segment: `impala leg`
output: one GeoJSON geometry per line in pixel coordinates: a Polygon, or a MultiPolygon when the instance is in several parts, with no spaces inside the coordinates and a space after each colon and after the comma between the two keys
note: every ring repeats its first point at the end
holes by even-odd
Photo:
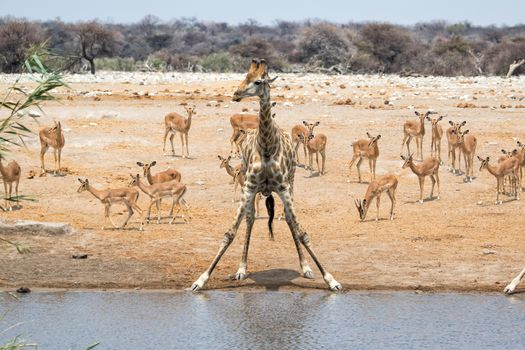
{"type": "Polygon", "coordinates": [[[143,213],[142,209],[135,203],[137,202],[132,202],[134,203],[130,203],[131,207],[137,211],[139,213],[140,217],[140,225],[139,230],[142,231],[144,226],[143,213]]]}
{"type": "Polygon", "coordinates": [[[235,141],[237,133],[238,132],[236,128],[234,128],[233,131],[232,136],[230,138],[230,155],[234,155],[234,147],[235,149],[235,155],[237,149],[235,141]]]}
{"type": "MultiPolygon", "coordinates": [[[[407,134],[405,134],[402,142],[401,148],[400,155],[403,155],[403,151],[405,144],[409,138],[409,135],[407,134]]],[[[407,147],[408,149],[408,145],[407,143],[407,147]]]]}
{"type": "Polygon", "coordinates": [[[356,154],[354,154],[349,164],[349,173],[348,178],[350,181],[351,169],[352,167],[355,162],[359,156],[356,154]]]}
{"type": "Polygon", "coordinates": [[[105,213],[104,218],[105,216],[103,227],[102,225],[102,230],[104,230],[108,220],[110,216],[110,212],[109,207],[110,209],[110,204],[105,204],[105,213]]]}
{"type": "Polygon", "coordinates": [[[303,147],[304,155],[305,162],[306,164],[307,154],[307,150],[306,145],[307,144],[303,143],[303,147]]]}
{"type": "Polygon", "coordinates": [[[45,145],[42,145],[40,153],[41,167],[41,174],[46,174],[44,159],[45,154],[47,151],[49,147],[46,143],[45,145]]]}
{"type": "Polygon", "coordinates": [[[124,228],[127,224],[129,220],[132,216],[133,214],[133,210],[129,202],[126,201],[125,204],[127,208],[128,212],[128,216],[124,222],[119,228],[124,228]]]}
{"type": "Polygon", "coordinates": [[[424,176],[420,176],[418,177],[420,189],[420,196],[419,203],[423,204],[423,191],[425,178],[424,176]]]}
{"type": "Polygon", "coordinates": [[[407,142],[406,141],[407,152],[408,157],[411,154],[410,149],[410,145],[412,138],[413,137],[409,136],[407,142]]]}
{"type": "Polygon", "coordinates": [[[316,163],[318,170],[319,175],[322,175],[321,169],[319,165],[319,152],[316,152],[315,155],[316,159],[316,163]]]}
{"type": "Polygon", "coordinates": [[[114,223],[111,217],[110,211],[111,203],[108,207],[107,211],[108,217],[113,227],[119,229],[120,227],[114,223]]]}
{"type": "Polygon", "coordinates": [[[175,136],[175,134],[173,131],[170,135],[170,142],[172,151],[172,155],[175,156],[174,145],[173,141],[175,136]]]}
{"type": "Polygon", "coordinates": [[[504,290],[504,292],[507,294],[513,294],[516,288],[519,284],[525,275],[525,269],[523,269],[511,282],[511,283],[506,286],[504,290]]]}
{"type": "Polygon", "coordinates": [[[435,176],[431,174],[429,177],[430,177],[432,183],[431,188],[431,190],[430,194],[429,199],[432,199],[433,197],[434,188],[436,183],[436,181],[434,177],[435,176]]]}
{"type": "Polygon", "coordinates": [[[160,202],[160,199],[157,199],[155,202],[156,207],[157,211],[157,224],[160,224],[161,220],[160,202]]]}
{"type": "Polygon", "coordinates": [[[440,198],[440,183],[438,171],[437,170],[434,174],[435,180],[436,180],[437,188],[437,198],[435,199],[439,200],[440,198]]]}
{"type": "Polygon", "coordinates": [[[369,163],[370,180],[371,183],[373,180],[373,163],[372,159],[368,159],[369,163]]]}
{"type": "Polygon", "coordinates": [[[57,149],[55,148],[53,148],[54,162],[54,175],[57,175],[57,149]]]}
{"type": "Polygon", "coordinates": [[[17,209],[19,206],[19,194],[18,190],[20,178],[19,177],[16,181],[15,186],[16,195],[17,209]]]}
{"type": "Polygon", "coordinates": [[[322,168],[321,173],[324,174],[325,174],[325,168],[326,154],[324,149],[322,152],[321,150],[322,164],[322,168]]]}
{"type": "Polygon", "coordinates": [[[62,149],[60,149],[62,148],[58,149],[58,172],[60,172],[61,168],[61,153],[62,149]]]}
{"type": "Polygon", "coordinates": [[[165,127],[165,130],[163,140],[163,152],[164,156],[166,154],[165,151],[165,146],[168,134],[169,134],[170,130],[168,127],[165,127]]]}
{"type": "Polygon", "coordinates": [[[379,216],[380,202],[380,198],[381,194],[379,193],[376,198],[376,210],[377,208],[376,215],[376,221],[379,221],[379,216]]]}
{"type": "Polygon", "coordinates": [[[181,143],[181,157],[184,158],[185,158],[184,147],[184,137],[183,133],[179,132],[181,143]]]}
{"type": "Polygon", "coordinates": [[[299,164],[298,147],[299,149],[300,143],[298,141],[294,141],[294,144],[295,156],[297,164],[299,164]]]}
{"type": "Polygon", "coordinates": [[[358,174],[358,180],[360,184],[362,181],[360,169],[361,164],[363,160],[363,158],[361,157],[359,157],[359,160],[356,165],[357,170],[358,174]]]}
{"type": "Polygon", "coordinates": [[[186,150],[186,154],[187,158],[191,157],[189,155],[189,148],[188,133],[185,134],[186,150]]]}
{"type": "Polygon", "coordinates": [[[253,200],[253,196],[255,196],[255,190],[250,190],[248,185],[246,188],[241,197],[241,202],[237,210],[236,216],[232,226],[224,235],[224,237],[218,252],[210,265],[202,275],[192,284],[191,289],[192,291],[196,291],[201,289],[206,283],[209,279],[213,271],[220,260],[234,239],[244,215],[246,215],[246,203],[253,200]]]}
{"type": "Polygon", "coordinates": [[[314,252],[308,235],[300,226],[297,220],[294,210],[290,192],[289,189],[278,193],[284,205],[286,218],[287,223],[293,236],[301,242],[316,264],[323,276],[323,278],[328,285],[330,289],[334,291],[342,289],[341,285],[333,277],[322,265],[314,252]]]}
{"type": "Polygon", "coordinates": [[[390,220],[394,220],[396,199],[395,196],[395,190],[389,189],[387,193],[391,201],[390,219],[390,220]]]}
{"type": "Polygon", "coordinates": [[[241,261],[238,269],[236,273],[234,278],[237,280],[242,280],[246,277],[247,271],[247,263],[249,246],[253,225],[255,221],[254,207],[254,203],[256,195],[248,199],[247,200],[245,208],[246,212],[246,228],[245,241],[243,247],[243,251],[241,261]]]}
{"type": "Polygon", "coordinates": [[[497,178],[497,191],[496,189],[497,197],[495,205],[496,203],[496,205],[501,204],[500,200],[499,199],[499,191],[500,193],[499,189],[501,186],[502,179],[501,178],[497,178]]]}
{"type": "Polygon", "coordinates": [[[155,201],[152,197],[150,200],[150,203],[148,207],[146,222],[149,224],[150,220],[150,215],[152,206],[155,202],[155,201]]]}
{"type": "Polygon", "coordinates": [[[4,192],[5,206],[5,210],[8,211],[12,208],[11,207],[8,199],[9,199],[8,189],[7,182],[5,181],[3,181],[4,185],[4,192]]]}

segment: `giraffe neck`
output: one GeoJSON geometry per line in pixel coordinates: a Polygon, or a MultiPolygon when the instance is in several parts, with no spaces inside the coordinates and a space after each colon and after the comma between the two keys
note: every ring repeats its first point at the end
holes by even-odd
{"type": "Polygon", "coordinates": [[[269,86],[264,90],[264,94],[260,96],[259,125],[257,140],[257,143],[261,150],[261,154],[264,158],[268,158],[277,151],[276,145],[278,145],[279,128],[275,123],[272,117],[271,112],[270,91],[269,86]]]}

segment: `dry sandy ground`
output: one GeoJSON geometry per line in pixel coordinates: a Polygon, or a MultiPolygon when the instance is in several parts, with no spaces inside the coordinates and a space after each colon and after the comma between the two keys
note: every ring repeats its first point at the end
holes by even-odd
{"type": "MultiPolygon", "coordinates": [[[[181,289],[189,286],[210,263],[233,217],[237,204],[232,203],[232,187],[229,176],[219,166],[217,155],[228,155],[231,129],[228,117],[246,108],[253,112],[258,106],[256,99],[233,104],[229,99],[242,75],[190,74],[102,74],[97,77],[69,76],[70,89],[61,90],[62,101],[47,103],[41,125],[50,125],[53,120],[61,120],[65,129],[66,143],[63,153],[63,166],[69,170],[66,176],[26,178],[30,170],[39,171],[39,146],[36,137],[29,142],[27,150],[15,150],[10,156],[21,164],[24,175],[20,185],[21,193],[38,198],[38,202],[25,202],[21,210],[0,214],[4,221],[22,219],[72,223],[75,233],[63,236],[3,236],[31,247],[31,254],[20,255],[7,246],[0,247],[0,288],[8,289],[19,286],[61,288],[164,288],[181,289]],[[98,188],[127,186],[129,174],[139,172],[137,161],[147,162],[157,160],[156,171],[171,167],[178,169],[189,188],[186,198],[191,205],[192,222],[185,225],[179,217],[173,225],[151,223],[140,233],[135,216],[126,230],[101,230],[104,206],[88,192],[77,194],[77,177],[88,178],[98,188]],[[184,112],[183,102],[195,104],[197,108],[189,134],[191,160],[162,155],[163,116],[170,111],[184,112]],[[72,260],[72,254],[88,254],[88,260],[72,260]]],[[[524,216],[523,203],[506,198],[503,205],[495,206],[495,179],[486,172],[479,172],[479,161],[475,161],[475,182],[466,184],[441,166],[441,199],[417,204],[419,192],[417,179],[408,169],[402,170],[399,155],[404,120],[415,119],[414,109],[424,111],[430,108],[449,116],[441,123],[445,129],[449,120],[466,120],[468,130],[479,138],[477,154],[496,159],[501,148],[514,148],[514,137],[525,140],[524,110],[525,79],[473,78],[402,78],[394,76],[362,76],[282,75],[276,82],[271,96],[278,102],[276,120],[286,131],[303,120],[321,121],[317,131],[327,134],[327,174],[313,177],[303,168],[296,169],[295,204],[300,221],[310,234],[317,254],[330,272],[348,289],[396,289],[500,291],[525,264],[524,216]],[[353,200],[364,195],[367,185],[358,183],[355,168],[348,183],[348,168],[352,141],[364,137],[367,131],[381,135],[377,174],[392,172],[399,175],[397,216],[395,220],[374,221],[375,207],[371,208],[367,222],[360,222],[353,200]],[[351,98],[353,105],[336,104],[351,98]]],[[[244,226],[209,281],[208,288],[326,288],[312,262],[316,278],[308,281],[300,276],[297,255],[285,221],[275,222],[276,241],[268,241],[265,212],[255,225],[249,256],[249,278],[241,283],[227,279],[238,269],[244,235],[244,226]]],[[[381,216],[386,219],[390,203],[386,195],[382,201],[381,216]]],[[[423,151],[428,155],[430,148],[430,130],[428,122],[423,151]]],[[[5,90],[14,77],[4,76],[0,79],[1,90],[5,90]]],[[[441,150],[445,161],[447,144],[444,136],[441,150]]],[[[138,203],[144,208],[148,201],[143,193],[138,203]]],[[[176,154],[181,154],[178,135],[175,140],[176,154]]],[[[368,164],[365,160],[362,168],[367,180],[368,164]]],[[[47,164],[52,166],[52,154],[48,151],[47,164]]],[[[28,87],[32,84],[26,78],[21,84],[28,87]]],[[[124,216],[115,214],[116,221],[124,216]]],[[[429,180],[424,191],[429,192],[429,180]]]]}

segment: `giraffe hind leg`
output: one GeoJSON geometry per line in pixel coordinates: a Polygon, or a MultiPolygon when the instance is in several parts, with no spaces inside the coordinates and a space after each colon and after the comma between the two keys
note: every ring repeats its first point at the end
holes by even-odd
{"type": "Polygon", "coordinates": [[[285,208],[286,218],[287,223],[292,233],[292,235],[300,241],[316,264],[320,271],[323,276],[323,278],[331,290],[334,291],[341,290],[342,288],[340,283],[336,281],[333,277],[323,266],[320,262],[312,248],[308,234],[300,228],[298,221],[297,223],[296,215],[293,208],[293,204],[291,200],[290,192],[288,191],[278,193],[281,199],[285,208]]]}

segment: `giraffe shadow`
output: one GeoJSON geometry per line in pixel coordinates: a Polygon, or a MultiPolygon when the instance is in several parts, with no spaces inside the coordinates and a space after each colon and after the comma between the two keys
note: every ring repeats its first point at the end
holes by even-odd
{"type": "MultiPolygon", "coordinates": [[[[292,282],[295,279],[301,276],[298,271],[287,269],[272,269],[250,273],[246,276],[246,280],[250,280],[254,282],[254,284],[246,284],[242,283],[235,286],[228,286],[227,289],[234,288],[241,288],[249,286],[252,287],[264,287],[268,291],[278,291],[282,287],[286,286],[301,287],[300,285],[297,285],[292,282]]],[[[233,275],[228,277],[228,280],[233,280],[233,275]]]]}
{"type": "Polygon", "coordinates": [[[250,273],[247,278],[255,282],[255,284],[259,286],[264,286],[268,290],[275,291],[279,290],[282,286],[296,286],[292,281],[301,276],[297,271],[289,269],[272,269],[250,273]]]}

